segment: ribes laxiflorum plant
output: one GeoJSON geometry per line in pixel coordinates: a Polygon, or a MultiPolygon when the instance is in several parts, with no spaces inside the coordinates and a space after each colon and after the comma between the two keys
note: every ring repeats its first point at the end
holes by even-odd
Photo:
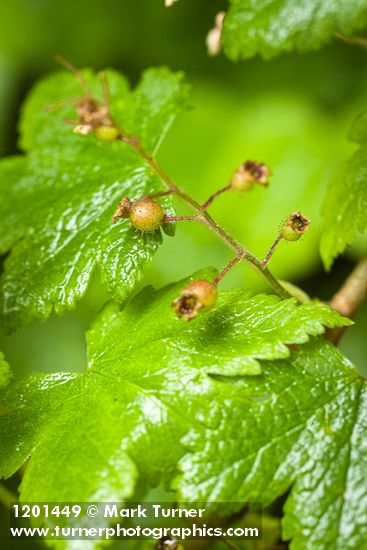
{"type": "MultiPolygon", "coordinates": [[[[295,286],[278,280],[268,266],[281,241],[298,241],[308,232],[310,221],[302,211],[290,212],[269,237],[269,251],[259,259],[216,222],[208,211],[223,193],[247,193],[270,184],[270,167],[258,160],[239,158],[237,170],[204,203],[189,195],[164,172],[156,160],[157,149],[177,114],[186,106],[188,91],[182,75],[163,69],[146,70],[134,91],[123,76],[111,70],[98,75],[89,70],[77,71],[67,63],[72,72],[60,71],[39,82],[25,102],[20,125],[23,154],[0,161],[0,251],[7,254],[1,279],[1,323],[6,330],[14,330],[31,322],[73,308],[86,291],[92,272],[97,268],[112,298],[88,330],[88,362],[83,373],[36,374],[18,384],[11,383],[10,367],[1,358],[0,476],[8,478],[26,464],[20,490],[21,501],[122,501],[162,482],[176,492],[176,500],[209,502],[222,501],[238,503],[228,508],[228,514],[240,511],[242,502],[259,501],[265,506],[289,491],[284,510],[283,535],[297,549],[351,549],[367,547],[367,392],[364,380],[333,344],[351,321],[338,312],[352,316],[366,287],[366,267],[363,261],[346,284],[349,294],[341,290],[330,306],[308,296],[295,286]],[[202,223],[233,250],[233,259],[219,272],[209,268],[159,290],[148,287],[133,295],[144,268],[166,236],[174,237],[174,227],[181,222],[202,223]],[[220,282],[239,261],[251,263],[266,280],[272,293],[261,295],[250,289],[220,290],[220,282]],[[179,199],[193,212],[176,216],[174,200],[179,199]],[[344,296],[355,298],[352,306],[344,296]]],[[[327,198],[335,203],[325,214],[322,254],[327,266],[366,224],[365,169],[366,118],[359,118],[351,136],[362,145],[345,169],[344,177],[331,183],[327,198]],[[335,227],[335,219],[346,227],[341,236],[335,227]]],[[[226,33],[235,25],[247,3],[233,0],[226,33]]],[[[359,12],[339,26],[340,32],[359,26],[361,20],[359,12]]],[[[225,41],[233,58],[244,54],[242,42],[225,41]]],[[[295,46],[303,46],[304,32],[292,36],[295,46]]],[[[335,30],[320,18],[326,36],[335,30]]],[[[255,35],[251,47],[262,52],[266,45],[259,46],[255,35]]],[[[287,38],[281,48],[288,49],[291,38],[287,38]]],[[[315,46],[324,41],[320,34],[315,46]]]]}

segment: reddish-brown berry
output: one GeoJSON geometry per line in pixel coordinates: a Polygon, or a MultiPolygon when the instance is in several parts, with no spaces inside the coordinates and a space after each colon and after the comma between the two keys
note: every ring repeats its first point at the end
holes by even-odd
{"type": "Polygon", "coordinates": [[[262,163],[259,163],[255,161],[248,160],[240,166],[234,174],[230,182],[230,186],[235,190],[240,191],[246,191],[252,188],[256,184],[264,186],[268,186],[271,172],[268,166],[262,163]]]}
{"type": "Polygon", "coordinates": [[[309,219],[303,216],[302,216],[300,212],[293,212],[283,223],[280,232],[282,237],[286,240],[291,241],[295,241],[299,239],[306,231],[310,223],[309,219]]]}
{"type": "Polygon", "coordinates": [[[148,198],[144,198],[133,203],[129,211],[129,219],[134,227],[144,232],[152,232],[158,229],[162,224],[166,215],[160,204],[153,200],[148,198]]]}
{"type": "Polygon", "coordinates": [[[196,317],[200,311],[210,309],[215,304],[217,297],[217,288],[212,282],[205,280],[196,280],[191,283],[182,291],[181,296],[173,301],[172,306],[177,316],[185,320],[189,321],[196,317]]]}

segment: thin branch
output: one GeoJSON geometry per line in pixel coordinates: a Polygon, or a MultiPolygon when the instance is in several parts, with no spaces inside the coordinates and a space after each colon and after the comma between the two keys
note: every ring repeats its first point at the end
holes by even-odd
{"type": "Polygon", "coordinates": [[[110,91],[107,73],[105,71],[101,71],[98,76],[101,82],[103,93],[103,104],[107,109],[109,112],[110,104],[110,91]]]}
{"type": "Polygon", "coordinates": [[[345,316],[353,317],[361,304],[367,298],[367,256],[356,265],[356,266],[340,289],[333,297],[330,303],[331,306],[345,316]]]}
{"type": "Polygon", "coordinates": [[[224,187],[220,189],[209,197],[201,206],[202,210],[206,210],[212,203],[215,199],[223,193],[230,189],[231,189],[231,185],[229,184],[224,187]]]}
{"type": "Polygon", "coordinates": [[[168,222],[187,221],[195,221],[200,222],[206,224],[206,220],[204,218],[197,216],[166,216],[163,221],[164,223],[168,222]]]}
{"type": "Polygon", "coordinates": [[[242,254],[239,254],[239,255],[231,260],[218,276],[214,279],[213,284],[217,285],[227,273],[231,270],[233,266],[240,262],[242,259],[242,254]]]}
{"type": "MultiPolygon", "coordinates": [[[[357,264],[342,286],[330,301],[330,306],[334,309],[340,312],[344,316],[352,318],[356,313],[360,306],[367,297],[367,257],[365,257],[357,264]]],[[[346,327],[340,327],[328,331],[326,337],[331,341],[336,344],[339,342],[345,331],[346,327]]]]}
{"type": "Polygon", "coordinates": [[[282,239],[283,237],[281,233],[279,233],[279,234],[275,240],[272,244],[267,253],[264,260],[261,262],[263,267],[266,267],[270,261],[275,250],[277,246],[282,239]]]}
{"type": "Polygon", "coordinates": [[[168,190],[175,194],[205,221],[209,229],[230,248],[235,251],[236,255],[241,255],[241,260],[246,261],[255,266],[262,274],[278,295],[282,298],[289,298],[290,294],[288,292],[272,274],[268,268],[263,266],[261,261],[248,250],[236,239],[216,222],[207,212],[203,210],[200,204],[180,187],[174,183],[164,171],[157,163],[154,157],[145,150],[136,136],[129,136],[120,128],[121,134],[119,139],[131,145],[149,165],[151,168],[166,185],[168,190]]]}
{"type": "Polygon", "coordinates": [[[91,93],[89,86],[86,80],[80,70],[76,67],[61,54],[57,54],[55,57],[55,60],[75,76],[76,79],[79,83],[82,88],[86,93],[90,95],[91,93]]]}
{"type": "Polygon", "coordinates": [[[168,191],[163,191],[152,194],[147,195],[147,197],[151,199],[160,198],[160,197],[172,195],[174,193],[173,190],[166,190],[168,191]]]}
{"type": "Polygon", "coordinates": [[[352,37],[347,37],[345,36],[340,33],[337,32],[333,34],[336,38],[348,44],[360,46],[364,48],[367,48],[367,38],[358,36],[352,37]]]}

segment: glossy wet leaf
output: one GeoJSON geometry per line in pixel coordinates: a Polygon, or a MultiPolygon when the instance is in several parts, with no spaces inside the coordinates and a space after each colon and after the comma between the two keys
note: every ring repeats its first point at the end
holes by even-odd
{"type": "Polygon", "coordinates": [[[291,50],[307,51],[317,49],[333,39],[336,32],[349,36],[365,28],[367,24],[367,4],[366,0],[259,0],[230,0],[230,7],[224,22],[223,39],[224,50],[229,57],[234,60],[249,58],[257,54],[267,59],[291,50]]]}
{"type": "MultiPolygon", "coordinates": [[[[64,119],[76,119],[73,104],[60,105],[50,110],[46,108],[62,100],[78,97],[83,93],[74,77],[65,71],[48,77],[34,88],[25,105],[21,122],[21,145],[26,155],[4,159],[0,164],[0,251],[4,253],[10,250],[1,280],[1,306],[3,322],[10,329],[26,324],[34,318],[46,319],[53,309],[59,313],[71,308],[84,293],[93,270],[98,267],[104,282],[117,300],[123,300],[141,277],[144,265],[150,261],[161,240],[160,231],[143,235],[131,227],[127,220],[112,225],[111,219],[119,200],[127,194],[133,199],[165,188],[162,183],[129,145],[121,142],[101,143],[92,135],[84,136],[76,135],[64,119]]],[[[134,92],[130,91],[126,80],[115,71],[108,71],[111,99],[111,114],[131,135],[139,135],[143,144],[151,153],[155,153],[177,113],[185,104],[187,90],[180,74],[174,74],[165,69],[153,69],[146,71],[134,92]]],[[[101,98],[101,83],[95,75],[87,71],[85,75],[96,97],[101,98]]]]}
{"type": "MultiPolygon", "coordinates": [[[[143,472],[145,481],[156,480],[164,471],[167,475],[180,454],[180,437],[190,428],[199,410],[209,414],[214,397],[221,403],[226,386],[211,379],[209,373],[234,375],[261,372],[257,358],[272,359],[289,356],[290,350],[284,343],[304,343],[310,334],[321,333],[324,324],[341,324],[344,320],[336,313],[311,303],[299,306],[292,300],[281,302],[273,296],[257,295],[241,290],[222,293],[217,307],[189,323],[178,319],[169,305],[188,281],[181,282],[158,291],[146,288],[121,312],[116,304],[109,304],[99,316],[88,334],[88,367],[83,373],[64,373],[42,376],[36,375],[9,390],[4,403],[7,411],[0,420],[0,474],[6,477],[14,473],[31,454],[31,460],[22,484],[22,498],[30,500],[92,500],[102,496],[113,501],[131,494],[137,470],[143,472]]],[[[197,275],[211,279],[215,275],[209,271],[197,275]]]]}
{"type": "Polygon", "coordinates": [[[182,499],[204,501],[261,501],[264,506],[293,487],[286,504],[283,525],[283,537],[293,539],[293,549],[333,548],[337,550],[363,548],[367,546],[367,392],[366,383],[351,364],[331,345],[320,339],[304,346],[288,360],[264,364],[264,377],[245,377],[232,382],[237,391],[235,398],[217,405],[217,417],[208,424],[204,416],[202,424],[196,424],[184,441],[191,451],[179,463],[183,474],[176,483],[180,490],[182,499]]]}
{"type": "MultiPolygon", "coordinates": [[[[129,342],[109,339],[104,342],[106,349],[115,348],[116,357],[123,354],[124,345],[139,351],[138,355],[130,356],[130,361],[134,358],[149,357],[149,361],[168,365],[167,374],[179,360],[193,364],[204,372],[211,374],[220,374],[228,376],[245,374],[254,375],[261,373],[260,359],[274,359],[288,357],[290,353],[288,345],[305,343],[309,340],[309,336],[323,333],[326,326],[331,327],[347,325],[353,323],[327,306],[314,302],[297,305],[295,299],[281,300],[273,295],[257,294],[247,289],[236,289],[219,293],[217,304],[212,310],[203,313],[190,323],[177,319],[170,305],[185,286],[185,281],[164,288],[159,291],[154,291],[149,287],[143,290],[125,309],[119,317],[119,330],[129,335],[129,342]]],[[[115,306],[107,309],[107,319],[89,334],[96,334],[96,340],[100,346],[98,330],[108,328],[110,312],[115,306]]],[[[210,279],[214,277],[214,273],[209,272],[205,278],[210,279]]],[[[113,334],[112,330],[106,333],[109,337],[113,334]]]]}
{"type": "Polygon", "coordinates": [[[322,236],[320,247],[321,255],[326,268],[330,269],[334,258],[344,251],[347,246],[353,242],[359,232],[364,232],[367,225],[367,117],[364,112],[355,122],[350,133],[350,138],[360,144],[360,148],[351,157],[338,171],[330,182],[327,189],[322,210],[323,217],[322,236]]]}

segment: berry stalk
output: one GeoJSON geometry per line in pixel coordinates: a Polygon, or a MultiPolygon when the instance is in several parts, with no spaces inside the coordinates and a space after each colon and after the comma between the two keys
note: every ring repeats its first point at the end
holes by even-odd
{"type": "Polygon", "coordinates": [[[202,205],[201,208],[204,210],[206,210],[212,203],[215,199],[223,193],[231,189],[231,185],[229,184],[224,187],[223,187],[210,196],[202,205]]]}
{"type": "Polygon", "coordinates": [[[234,258],[229,262],[218,276],[214,279],[213,284],[218,285],[219,283],[226,274],[231,270],[233,266],[240,262],[242,259],[242,255],[240,254],[234,258]]]}
{"type": "Polygon", "coordinates": [[[241,256],[241,261],[246,261],[256,267],[268,282],[269,284],[280,297],[284,299],[291,297],[287,290],[283,287],[266,266],[264,267],[259,259],[248,250],[236,239],[216,222],[207,211],[203,210],[203,206],[180,187],[174,183],[160,166],[152,155],[145,150],[136,136],[130,136],[126,134],[121,130],[120,140],[132,146],[143,159],[148,163],[151,168],[163,182],[167,186],[167,190],[178,196],[187,206],[205,220],[208,227],[225,245],[233,250],[237,256],[241,256]]]}

